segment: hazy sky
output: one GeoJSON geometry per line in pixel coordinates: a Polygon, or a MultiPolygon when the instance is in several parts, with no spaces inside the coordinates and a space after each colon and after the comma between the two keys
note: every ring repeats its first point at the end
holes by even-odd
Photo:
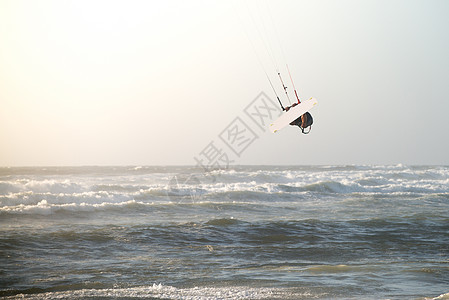
{"type": "Polygon", "coordinates": [[[139,165],[196,164],[198,159],[207,164],[230,161],[238,164],[449,164],[449,0],[388,0],[232,1],[58,1],[0,1],[0,166],[43,165],[139,165]],[[262,68],[267,71],[284,103],[288,104],[276,74],[276,66],[281,71],[289,91],[293,91],[284,63],[288,65],[301,98],[316,97],[319,103],[311,112],[315,119],[310,135],[302,135],[298,128],[288,127],[275,134],[258,126],[244,111],[261,92],[277,101],[262,68]],[[229,136],[233,128],[244,135],[229,136]]]}

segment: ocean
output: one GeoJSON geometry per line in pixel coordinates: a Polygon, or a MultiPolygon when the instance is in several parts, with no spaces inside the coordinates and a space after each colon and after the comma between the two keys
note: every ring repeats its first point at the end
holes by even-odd
{"type": "Polygon", "coordinates": [[[154,299],[449,299],[449,166],[351,166],[238,166],[208,172],[196,167],[155,166],[109,167],[40,167],[0,168],[0,297],[7,299],[131,299],[135,298],[154,299]]]}

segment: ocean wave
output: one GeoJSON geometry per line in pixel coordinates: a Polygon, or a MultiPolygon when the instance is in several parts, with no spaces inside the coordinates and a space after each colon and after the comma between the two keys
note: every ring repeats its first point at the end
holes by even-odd
{"type": "Polygon", "coordinates": [[[353,272],[355,268],[354,268],[350,266],[341,264],[342,265],[325,265],[313,266],[306,268],[306,272],[317,274],[315,273],[327,273],[325,274],[334,273],[344,273],[353,272]]]}
{"type": "Polygon", "coordinates": [[[320,296],[307,292],[292,292],[292,289],[286,288],[272,288],[258,287],[238,286],[216,287],[205,287],[177,288],[172,286],[159,284],[156,283],[151,286],[135,287],[129,288],[87,289],[73,290],[58,292],[50,292],[31,294],[21,294],[5,298],[6,299],[58,299],[91,298],[135,298],[158,299],[183,299],[187,300],[224,299],[296,299],[320,296]]]}
{"type": "Polygon", "coordinates": [[[436,194],[447,195],[449,190],[444,182],[437,184],[430,182],[403,182],[399,183],[379,181],[372,179],[363,179],[356,181],[345,180],[339,181],[327,180],[323,181],[307,182],[299,181],[288,183],[258,183],[254,181],[231,183],[201,183],[196,185],[188,184],[179,184],[175,186],[161,184],[151,185],[95,185],[91,188],[69,188],[59,188],[46,190],[42,186],[38,189],[11,189],[7,192],[0,195],[0,205],[4,201],[24,201],[24,204],[34,201],[39,201],[47,197],[51,200],[66,198],[69,202],[74,201],[84,201],[109,198],[135,198],[139,200],[148,200],[167,197],[182,197],[196,195],[210,196],[214,195],[228,198],[263,197],[268,195],[272,196],[278,194],[300,194],[306,192],[326,194],[351,194],[356,193],[401,194],[436,194]]]}
{"type": "Polygon", "coordinates": [[[35,192],[66,193],[78,193],[88,191],[101,191],[127,193],[133,193],[159,186],[188,188],[193,186],[212,187],[217,191],[221,189],[245,190],[263,187],[267,185],[276,186],[305,186],[328,187],[331,192],[347,192],[351,189],[374,187],[383,190],[409,188],[414,186],[425,190],[438,188],[445,191],[449,189],[449,168],[409,168],[403,169],[378,168],[364,169],[343,167],[339,168],[335,167],[309,167],[285,169],[272,168],[271,169],[239,169],[221,170],[205,173],[181,173],[177,174],[161,173],[152,173],[145,176],[137,176],[133,173],[124,173],[119,176],[82,176],[56,177],[52,178],[37,176],[15,176],[6,180],[0,180],[0,195],[4,194],[30,191],[35,192]],[[329,185],[339,185],[336,188],[329,185]]]}
{"type": "Polygon", "coordinates": [[[205,225],[218,226],[226,226],[235,225],[239,223],[240,223],[240,221],[236,219],[232,218],[222,218],[218,219],[213,219],[206,222],[205,225]]]}
{"type": "Polygon", "coordinates": [[[137,185],[127,184],[96,184],[98,185],[93,185],[90,189],[93,191],[104,191],[111,192],[130,193],[134,193],[139,191],[142,190],[148,189],[148,186],[137,185]]]}
{"type": "Polygon", "coordinates": [[[39,169],[26,171],[24,175],[20,175],[18,170],[2,170],[11,174],[0,179],[0,212],[15,213],[47,212],[52,213],[59,210],[97,208],[109,204],[113,207],[127,203],[141,203],[145,206],[149,203],[231,203],[238,202],[264,205],[280,203],[288,201],[302,203],[311,199],[320,203],[327,199],[342,199],[346,201],[372,201],[378,203],[383,199],[412,199],[421,204],[440,204],[443,208],[449,196],[449,167],[412,167],[399,165],[397,166],[316,166],[294,167],[237,167],[226,170],[218,170],[208,173],[188,173],[192,168],[159,168],[143,167],[67,169],[61,168],[53,170],[50,175],[39,169]],[[64,175],[55,176],[58,172],[64,175]]]}
{"type": "Polygon", "coordinates": [[[362,202],[380,206],[391,205],[387,203],[394,200],[413,199],[414,202],[402,204],[407,206],[414,205],[429,205],[445,207],[449,194],[446,190],[434,186],[424,187],[382,187],[362,186],[355,183],[346,184],[332,181],[326,181],[305,185],[301,183],[285,184],[274,184],[270,183],[258,184],[253,182],[245,183],[204,185],[200,187],[192,186],[185,186],[172,189],[166,186],[157,186],[144,189],[123,192],[111,191],[87,191],[76,193],[58,193],[25,191],[0,195],[0,213],[36,213],[41,214],[46,213],[50,214],[58,211],[77,210],[84,211],[118,206],[131,203],[138,203],[142,205],[155,204],[161,205],[170,204],[222,205],[227,204],[232,206],[238,204],[245,205],[250,209],[250,205],[284,205],[280,203],[303,203],[307,202],[309,206],[314,204],[308,201],[315,199],[317,207],[326,199],[342,199],[349,204],[353,202],[357,206],[362,202]]]}
{"type": "Polygon", "coordinates": [[[133,200],[123,202],[113,203],[115,202],[87,203],[84,202],[80,203],[52,204],[47,202],[47,200],[42,200],[36,204],[30,205],[21,204],[14,206],[6,206],[0,207],[0,214],[31,214],[48,215],[53,214],[59,212],[89,212],[101,210],[102,211],[126,207],[129,208],[137,208],[140,206],[149,206],[154,204],[152,203],[148,203],[140,202],[133,200]]]}
{"type": "Polygon", "coordinates": [[[445,293],[433,298],[426,298],[424,299],[433,300],[448,300],[449,298],[449,293],[445,293]]]}
{"type": "Polygon", "coordinates": [[[175,201],[170,200],[158,201],[140,201],[133,199],[116,202],[105,201],[93,202],[52,203],[44,199],[32,204],[21,204],[4,206],[0,207],[0,216],[35,215],[56,215],[69,213],[73,216],[83,216],[83,214],[91,212],[118,213],[124,216],[134,213],[145,213],[149,214],[163,210],[172,214],[182,214],[185,209],[198,209],[215,211],[220,210],[231,210],[229,209],[252,211],[261,207],[260,203],[248,201],[238,201],[234,200],[230,202],[225,200],[211,200],[199,198],[195,199],[189,198],[179,198],[175,201]]]}

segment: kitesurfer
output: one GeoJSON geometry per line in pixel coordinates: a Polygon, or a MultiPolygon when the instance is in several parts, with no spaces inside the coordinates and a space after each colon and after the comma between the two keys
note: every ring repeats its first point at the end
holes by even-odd
{"type": "MultiPolygon", "coordinates": [[[[304,129],[311,126],[313,123],[313,119],[310,113],[308,112],[307,112],[302,115],[290,123],[291,126],[297,126],[301,129],[304,134],[309,133],[304,131],[304,129]]],[[[285,111],[287,111],[291,108],[294,107],[299,104],[298,103],[294,103],[290,106],[285,107],[285,111]]],[[[310,132],[310,128],[309,128],[309,132],[310,132]]]]}

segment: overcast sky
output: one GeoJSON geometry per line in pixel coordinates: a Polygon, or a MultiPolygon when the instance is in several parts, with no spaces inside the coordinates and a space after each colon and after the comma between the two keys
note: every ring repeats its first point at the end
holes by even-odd
{"type": "Polygon", "coordinates": [[[449,0],[402,0],[218,1],[40,1],[0,0],[0,166],[71,165],[162,165],[231,163],[240,164],[449,164],[449,0]],[[280,111],[268,110],[258,118],[250,113],[261,103],[278,103],[264,72],[268,73],[284,105],[289,104],[276,73],[278,67],[294,101],[293,87],[285,67],[287,62],[299,96],[303,99],[315,97],[319,104],[311,110],[314,120],[311,133],[303,136],[298,128],[288,127],[273,135],[260,122],[270,113],[278,115],[280,111]]]}

